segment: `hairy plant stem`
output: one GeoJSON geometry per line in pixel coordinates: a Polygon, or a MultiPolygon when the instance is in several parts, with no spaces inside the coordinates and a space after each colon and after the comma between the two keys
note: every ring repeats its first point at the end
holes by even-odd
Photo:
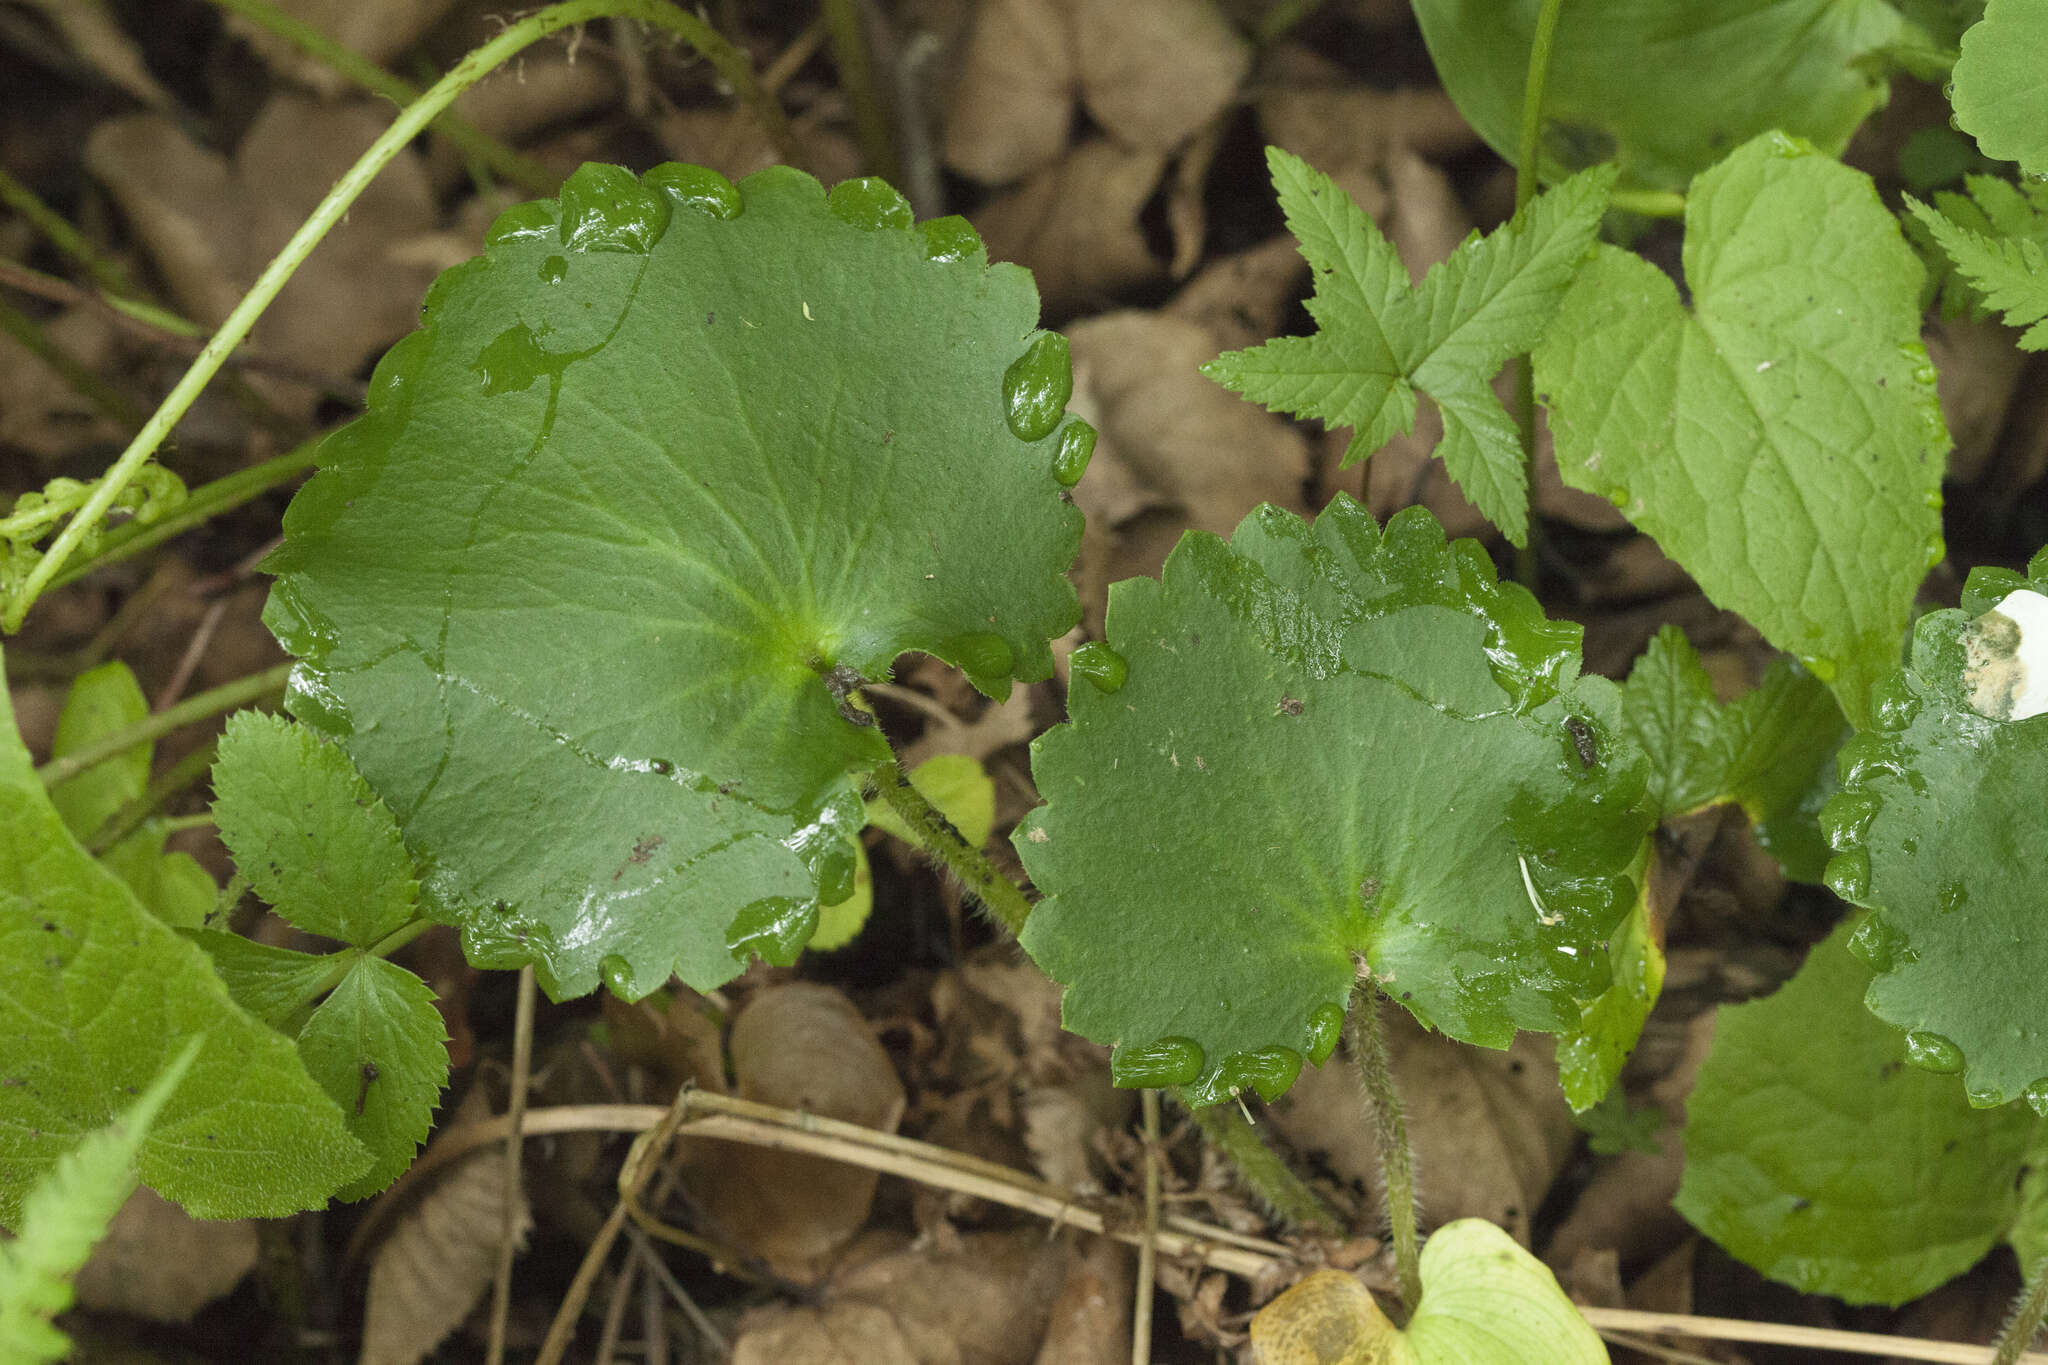
{"type": "Polygon", "coordinates": [[[1288,1227],[1310,1232],[1335,1233],[1342,1227],[1337,1215],[1277,1155],[1235,1104],[1223,1103],[1188,1110],[1200,1131],[1218,1149],[1250,1189],[1288,1227]]]}
{"type": "Polygon", "coordinates": [[[896,150],[888,104],[876,80],[871,49],[864,29],[861,0],[822,0],[821,8],[827,25],[833,60],[852,105],[856,137],[868,170],[894,184],[900,181],[900,159],[896,150]]]}
{"type": "Polygon", "coordinates": [[[2044,1258],[2033,1271],[2014,1306],[1996,1345],[1991,1365],[2015,1365],[2039,1331],[2044,1315],[2048,1315],[2048,1258],[2044,1258]]]}
{"type": "MultiPolygon", "coordinates": [[[[1517,213],[1533,200],[1539,187],[1537,164],[1543,102],[1555,32],[1563,0],[1543,0],[1536,22],[1528,64],[1516,160],[1515,202],[1517,213]]],[[[1525,480],[1529,503],[1527,542],[1516,550],[1517,579],[1534,594],[1539,583],[1541,522],[1537,507],[1539,495],[1532,360],[1527,356],[1517,356],[1513,364],[1514,413],[1524,454],[1525,480]]]]}
{"type": "Polygon", "coordinates": [[[665,0],[565,0],[517,21],[466,56],[398,117],[342,177],[268,266],[96,487],[88,501],[71,517],[0,614],[0,630],[16,631],[25,614],[188,410],[304,260],[341,218],[379,172],[462,92],[529,45],[561,30],[593,19],[612,16],[636,18],[683,37],[712,63],[741,99],[756,106],[781,154],[794,161],[796,148],[780,106],[761,98],[747,58],[702,20],[665,0]]]}
{"type": "Polygon", "coordinates": [[[1030,902],[1021,888],[1000,872],[979,848],[969,845],[950,821],[922,796],[894,760],[880,765],[871,776],[881,797],[915,834],[920,847],[951,870],[966,887],[1013,936],[1020,934],[1030,912],[1030,902]]]}
{"type": "Polygon", "coordinates": [[[293,665],[286,663],[191,696],[184,701],[106,734],[75,752],[52,760],[35,770],[45,787],[53,787],[141,743],[151,742],[186,725],[283,690],[293,665]]]}
{"type": "MultiPolygon", "coordinates": [[[[283,39],[357,85],[404,108],[418,98],[418,89],[331,38],[327,33],[279,9],[267,0],[210,0],[217,7],[240,16],[283,39]]],[[[444,113],[433,122],[434,129],[447,137],[471,159],[503,178],[535,194],[552,195],[559,187],[559,179],[545,167],[453,113],[444,113]]]]}
{"type": "Polygon", "coordinates": [[[1395,1084],[1380,1018],[1381,1001],[1378,989],[1367,984],[1357,992],[1346,1022],[1346,1037],[1352,1060],[1359,1070],[1380,1157],[1401,1298],[1406,1313],[1412,1317],[1421,1300],[1413,1160],[1403,1110],[1395,1084]]]}

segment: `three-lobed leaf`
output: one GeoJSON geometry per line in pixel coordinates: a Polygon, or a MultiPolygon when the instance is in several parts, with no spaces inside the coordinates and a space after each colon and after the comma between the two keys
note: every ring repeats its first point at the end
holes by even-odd
{"type": "Polygon", "coordinates": [[[1074,685],[1068,722],[1035,742],[1032,767],[1045,801],[1012,838],[1043,899],[1025,926],[1023,946],[1065,988],[1066,1025],[1117,1048],[1112,1067],[1123,1084],[1182,1085],[1195,1103],[1212,1103],[1246,1086],[1272,1098],[1333,1047],[1361,957],[1381,987],[1427,1023],[1464,1040],[1505,1047],[1516,1030],[1575,1027],[1582,1002],[1607,988],[1607,939],[1636,897],[1631,875],[1648,825],[1641,758],[1621,735],[1617,690],[1603,679],[1579,677],[1578,627],[1546,620],[1525,590],[1496,582],[1492,565],[1472,541],[1449,544],[1428,514],[1412,509],[1381,527],[1342,496],[1312,526],[1271,506],[1252,513],[1229,541],[1191,532],[1168,559],[1161,580],[1129,579],[1112,589],[1107,642],[1126,663],[1120,686],[1074,685]]]}
{"type": "Polygon", "coordinates": [[[2048,771],[2048,714],[2024,714],[2012,702],[2039,697],[2048,668],[2048,629],[1997,610],[2013,593],[2048,594],[2048,550],[2034,558],[2030,578],[1994,568],[1972,570],[1959,609],[1931,612],[1915,625],[1911,663],[1881,687],[1873,728],[1845,744],[1838,759],[1841,790],[1822,811],[1822,821],[1837,852],[1826,868],[1828,884],[1845,899],[1873,909],[1856,938],[1856,948],[1876,971],[1866,1002],[1880,1018],[1909,1032],[1910,1055],[1925,1066],[1963,1074],[1963,1090],[1976,1104],[1997,1105],[2022,1096],[2038,1111],[2048,1114],[2048,936],[2041,932],[2042,882],[2048,838],[2048,805],[2042,801],[2042,774],[2048,771]]]}
{"type": "Polygon", "coordinates": [[[291,1043],[234,1004],[202,951],[143,909],[125,885],[79,849],[42,790],[4,699],[0,701],[0,901],[0,1012],[9,1042],[0,1063],[0,1224],[14,1224],[26,1189],[85,1134],[102,1126],[159,1073],[183,1040],[204,1033],[207,1044],[141,1148],[142,1179],[201,1217],[277,1216],[317,1205],[369,1166],[369,1153],[348,1133],[340,1110],[310,1077],[291,1043]]]}
{"type": "Polygon", "coordinates": [[[1523,208],[1510,222],[1483,238],[1474,234],[1412,289],[1395,248],[1367,215],[1332,180],[1288,152],[1269,146],[1267,156],[1281,207],[1314,273],[1315,291],[1305,306],[1320,328],[1314,336],[1280,338],[1247,350],[1226,353],[1203,367],[1206,375],[1270,409],[1356,428],[1343,463],[1364,459],[1415,422],[1417,390],[1437,401],[1445,431],[1437,453],[1470,499],[1517,545],[1527,542],[1528,494],[1520,436],[1491,385],[1505,361],[1534,347],[1595,236],[1614,176],[1604,167],[1579,175],[1523,208]]]}
{"type": "Polygon", "coordinates": [[[1858,1007],[1871,975],[1847,950],[1847,925],[1813,950],[1795,977],[1766,999],[1721,1009],[1712,1050],[1687,1101],[1686,1166],[1675,1207],[1738,1259],[1805,1292],[1895,1305],[1931,1290],[1973,1264],[2021,1221],[2018,1176],[2036,1157],[2039,1125],[2022,1110],[1974,1110],[1951,1081],[1906,1063],[1902,1035],[1858,1007]]]}
{"type": "Polygon", "coordinates": [[[289,700],[300,716],[342,741],[424,865],[427,897],[461,923],[471,960],[490,967],[530,963],[556,998],[607,985],[636,998],[676,973],[700,988],[729,980],[754,952],[788,961],[853,878],[846,840],[861,825],[860,779],[889,756],[878,732],[857,723],[844,694],[912,649],[946,658],[989,693],[1051,673],[1049,645],[1079,614],[1065,571],[1078,545],[1080,513],[1061,497],[1089,446],[1084,427],[1058,421],[1071,385],[1063,338],[1035,332],[1038,299],[1025,271],[990,264],[961,219],[912,226],[908,205],[878,181],[850,181],[827,194],[807,175],[774,167],[736,186],[702,169],[668,165],[637,179],[615,167],[583,167],[556,200],[514,208],[493,228],[485,255],[443,276],[429,296],[424,327],[382,360],[367,415],[323,446],[320,471],[290,507],[267,622],[301,662],[289,700]]]}
{"type": "Polygon", "coordinates": [[[1753,139],[1694,182],[1687,201],[1684,262],[1690,309],[1666,274],[1638,256],[1607,246],[1579,274],[1533,361],[1565,481],[1608,497],[1690,573],[1714,603],[1742,614],[1769,640],[1827,682],[1851,723],[1868,722],[1870,686],[1893,667],[1918,584],[1941,552],[1938,491],[1948,442],[1920,329],[1920,265],[1867,177],[1778,134],[1753,139]]]}
{"type": "MultiPolygon", "coordinates": [[[[1857,60],[1917,37],[1918,31],[1884,0],[1690,0],[1678,7],[1665,0],[1574,0],[1559,12],[1545,85],[1539,155],[1543,179],[1551,183],[1589,165],[1613,160],[1632,187],[1678,191],[1734,144],[1779,128],[1838,154],[1858,125],[1886,99],[1886,79],[1857,60]]],[[[1531,48],[1541,0],[1417,0],[1415,11],[1442,83],[1472,127],[1505,158],[1515,159],[1531,48]]]]}

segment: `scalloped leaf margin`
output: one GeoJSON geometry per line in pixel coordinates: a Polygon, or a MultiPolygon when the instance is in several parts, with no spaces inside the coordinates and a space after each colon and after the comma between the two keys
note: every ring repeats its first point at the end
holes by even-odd
{"type": "Polygon", "coordinates": [[[736,186],[705,169],[668,164],[637,178],[615,167],[584,166],[553,200],[518,206],[493,225],[484,255],[441,276],[428,295],[424,325],[379,363],[367,415],[323,446],[320,472],[292,503],[265,622],[300,661],[287,702],[297,716],[343,742],[423,863],[426,894],[461,923],[471,960],[490,967],[530,962],[557,999],[605,984],[635,999],[676,973],[698,988],[729,980],[752,954],[792,961],[827,904],[852,887],[846,839],[862,823],[858,779],[888,755],[843,699],[910,649],[946,658],[992,695],[1051,673],[1049,644],[1079,617],[1066,570],[1079,546],[1080,515],[1065,496],[1093,434],[1061,413],[1072,388],[1064,338],[1036,331],[1037,292],[1021,267],[990,264],[964,219],[914,223],[902,196],[873,179],[823,189],[800,171],[771,167],[736,186]]]}

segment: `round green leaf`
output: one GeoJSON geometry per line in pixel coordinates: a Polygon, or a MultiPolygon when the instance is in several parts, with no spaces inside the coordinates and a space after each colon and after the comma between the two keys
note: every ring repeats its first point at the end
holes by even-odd
{"type": "Polygon", "coordinates": [[[362,955],[301,1029],[297,1042],[308,1071],[342,1110],[352,1135],[368,1147],[376,1160],[369,1170],[336,1193],[343,1200],[363,1199],[385,1188],[410,1165],[430,1126],[448,1072],[447,1033],[432,990],[417,975],[383,959],[362,955]]]}
{"type": "Polygon", "coordinates": [[[1836,853],[1827,868],[1827,882],[1840,896],[1873,909],[1854,945],[1877,972],[1866,1001],[1879,1017],[1908,1031],[1909,1057],[1937,1070],[1961,1071],[1971,1102],[1994,1106],[2023,1095],[2037,1111],[2048,1115],[2048,932],[2043,932],[2043,884],[2048,875],[2048,806],[2042,800],[2048,765],[2048,714],[2033,714],[2048,675],[2048,622],[2008,599],[2013,593],[2048,594],[2048,550],[2034,558],[2029,579],[2004,570],[1972,570],[1960,609],[1929,613],[1915,626],[1912,663],[1879,691],[1875,728],[1845,744],[1838,760],[1842,789],[1821,814],[1836,853]]]}
{"type": "Polygon", "coordinates": [[[1949,89],[1957,124],[1977,139],[1979,147],[1988,157],[2018,162],[2024,174],[2037,177],[2048,176],[2048,76],[2048,9],[2035,0],[1988,0],[1982,20],[1963,34],[1949,89]]]}
{"type": "Polygon", "coordinates": [[[1803,1291],[1892,1306],[1930,1291],[1978,1261],[2015,1223],[2021,1202],[2015,1185],[2039,1126],[2024,1110],[1974,1111],[1950,1080],[1904,1064],[1902,1035],[1857,1006],[1871,974],[1846,951],[1847,926],[1813,950],[1799,973],[1770,998],[1721,1010],[1710,1055],[1687,1102],[1686,1167],[1675,1207],[1737,1258],[1803,1291]]]}
{"type": "Polygon", "coordinates": [[[1354,1276],[1331,1270],[1316,1271],[1267,1305],[1253,1320],[1251,1334],[1261,1365],[1605,1365],[1609,1358],[1600,1339],[1543,1264],[1496,1225],[1470,1217],[1447,1224],[1429,1237],[1420,1255],[1421,1300],[1406,1328],[1396,1328],[1354,1276]]]}
{"type": "Polygon", "coordinates": [[[857,778],[888,756],[885,744],[839,698],[913,649],[958,663],[989,694],[1051,673],[1049,642],[1079,617],[1064,571],[1078,546],[1081,519],[1054,479],[1058,440],[1025,440],[1065,388],[1064,353],[1034,332],[1038,300],[1027,272],[987,261],[960,231],[914,230],[870,184],[833,201],[804,174],[776,167],[734,186],[699,168],[660,166],[639,180],[613,167],[584,166],[555,200],[514,208],[493,227],[485,255],[442,276],[428,296],[424,326],[379,364],[367,415],[325,444],[320,473],[293,501],[266,621],[301,662],[289,700],[299,716],[341,739],[425,866],[425,890],[461,922],[471,959],[493,966],[530,961],[557,998],[606,984],[642,995],[676,972],[700,988],[730,979],[752,950],[790,959],[853,871],[845,840],[862,822],[857,778]]]}
{"type": "Polygon", "coordinates": [[[1023,945],[1064,986],[1066,1025],[1118,1048],[1113,1068],[1123,1084],[1182,1085],[1195,1103],[1214,1102],[1247,1085],[1270,1099],[1288,1086],[1304,1061],[1327,1057],[1361,954],[1381,986],[1425,1022],[1463,1040],[1504,1048],[1518,1028],[1555,1030],[1579,1024],[1579,1003],[1607,986],[1607,938],[1635,899],[1627,872],[1649,826],[1643,760],[1621,737],[1616,688],[1579,674],[1578,626],[1547,621],[1525,590],[1500,584],[1476,543],[1447,545],[1435,520],[1416,509],[1380,528],[1349,498],[1339,498],[1312,527],[1272,506],[1253,512],[1230,541],[1190,533],[1167,561],[1161,581],[1130,579],[1112,589],[1107,642],[1127,663],[1122,687],[1074,686],[1068,695],[1072,721],[1036,741],[1032,767],[1047,802],[1012,837],[1044,899],[1026,924],[1023,945]]]}
{"type": "MultiPolygon", "coordinates": [[[[1781,129],[1838,154],[1863,118],[1885,100],[1886,80],[1855,60],[1918,33],[1885,0],[1690,0],[1680,7],[1663,0],[1573,0],[1560,11],[1545,93],[1540,156],[1546,182],[1603,161],[1618,160],[1626,185],[1677,191],[1731,147],[1769,129],[1781,129]]],[[[1461,112],[1502,157],[1515,157],[1532,36],[1541,0],[1418,0],[1414,7],[1437,70],[1461,112]]]]}
{"type": "Polygon", "coordinates": [[[1683,261],[1691,308],[1662,269],[1630,253],[1606,246],[1579,272],[1533,361],[1565,481],[1610,499],[1692,575],[1715,604],[1735,610],[1829,685],[1851,723],[1866,723],[1869,686],[1893,667],[1918,585],[1941,553],[1939,487],[1948,440],[1935,391],[1935,374],[1919,338],[1921,266],[1867,177],[1778,134],[1755,138],[1695,181],[1688,197],[1683,261]]]}

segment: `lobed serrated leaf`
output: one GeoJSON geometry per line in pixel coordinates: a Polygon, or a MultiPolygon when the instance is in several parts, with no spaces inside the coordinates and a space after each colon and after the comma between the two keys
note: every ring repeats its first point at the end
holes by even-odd
{"type": "Polygon", "coordinates": [[[308,932],[366,948],[415,918],[418,886],[396,822],[338,745],[323,742],[311,729],[276,716],[246,710],[230,717],[213,771],[214,815],[222,840],[251,885],[291,923],[308,932]]]}
{"type": "Polygon", "coordinates": [[[1577,277],[1534,360],[1565,481],[1608,497],[1690,573],[1715,604],[1736,611],[1829,684],[1851,723],[1867,722],[1869,687],[1893,667],[1916,590],[1929,564],[1940,558],[1939,487],[1948,440],[1920,332],[1919,266],[1867,177],[1775,133],[1751,141],[1694,182],[1687,201],[1684,264],[1693,307],[1685,308],[1672,281],[1643,258],[1606,246],[1577,277]]]}
{"type": "Polygon", "coordinates": [[[1522,588],[1496,583],[1492,565],[1472,541],[1449,545],[1426,512],[1403,512],[1382,529],[1342,496],[1311,527],[1271,506],[1252,513],[1229,542],[1191,532],[1168,559],[1161,581],[1130,579],[1112,589],[1107,642],[1127,663],[1118,687],[1072,687],[1069,721],[1035,742],[1033,768],[1045,800],[1012,838],[1042,893],[1022,936],[1026,949],[1063,986],[1066,1025],[1118,1048],[1112,1067],[1124,1084],[1183,1085],[1194,1103],[1212,1103],[1247,1085],[1271,1098],[1332,1047],[1361,955],[1380,985],[1425,1022],[1464,1040],[1505,1047],[1517,1028],[1556,1030],[1579,1022],[1580,1003],[1606,988],[1606,939],[1634,899],[1629,873],[1648,826],[1642,759],[1621,736],[1617,691],[1602,679],[1578,677],[1578,627],[1549,621],[1522,588]]]}
{"type": "Polygon", "coordinates": [[[1949,92],[1957,125],[1975,137],[1986,156],[2019,163],[2022,172],[2035,177],[2048,176],[2048,82],[2042,75],[2048,68],[2048,11],[2033,0],[1988,0],[1981,20],[1963,34],[1949,92]]]}
{"type": "Polygon", "coordinates": [[[84,1134],[105,1124],[158,1073],[183,1040],[204,1033],[207,1044],[141,1149],[143,1181],[200,1217],[276,1216],[317,1205],[368,1165],[369,1156],[343,1126],[341,1113],[307,1074],[290,1042],[235,1006],[201,951],[148,913],[121,882],[78,848],[43,792],[4,699],[0,704],[0,914],[0,1032],[8,1041],[0,1060],[0,1224],[14,1224],[25,1189],[84,1134]]]}
{"type": "Polygon", "coordinates": [[[136,1185],[134,1158],[143,1138],[197,1056],[203,1040],[194,1037],[108,1126],[87,1135],[59,1160],[27,1196],[14,1237],[0,1243],[0,1360],[12,1365],[40,1365],[69,1357],[70,1342],[51,1322],[72,1304],[72,1281],[136,1185]]]}
{"type": "Polygon", "coordinates": [[[1364,459],[1414,423],[1417,389],[1438,402],[1445,431],[1437,452],[1467,495],[1516,545],[1527,543],[1527,487],[1517,428],[1491,387],[1505,361],[1534,348],[1596,232],[1614,178],[1610,169],[1589,170],[1530,203],[1507,224],[1485,237],[1471,236],[1411,290],[1395,249],[1366,214],[1328,177],[1279,147],[1269,147],[1266,153],[1282,209],[1314,273],[1315,293],[1306,306],[1320,329],[1311,337],[1278,339],[1247,350],[1226,353],[1203,367],[1204,374],[1270,409],[1356,428],[1343,463],[1364,459]]]}
{"type": "Polygon", "coordinates": [[[1623,688],[1623,714],[1629,732],[1650,758],[1650,786],[1661,820],[1729,801],[1741,805],[1793,877],[1814,882],[1820,876],[1816,789],[1848,730],[1827,688],[1806,671],[1784,661],[1773,665],[1760,685],[1724,706],[1718,701],[1708,674],[1681,630],[1667,624],[1635,663],[1623,688]]]}
{"type": "MultiPolygon", "coordinates": [[[[1551,183],[1588,165],[1614,160],[1628,186],[1678,191],[1731,147],[1767,130],[1781,129],[1837,155],[1865,116],[1884,102],[1888,84],[1883,71],[1866,68],[1858,59],[1917,40],[1919,31],[1883,0],[1690,0],[1676,8],[1665,0],[1575,0],[1559,12],[1545,88],[1539,155],[1543,180],[1551,183]]],[[[1415,12],[1443,85],[1474,130],[1505,158],[1515,157],[1531,46],[1541,0],[1417,0],[1415,12]]]]}
{"type": "Polygon", "coordinates": [[[2020,1212],[2016,1181],[2038,1140],[2036,1123],[2022,1111],[1974,1110],[1947,1080],[1905,1064],[1902,1036],[1857,1006],[1871,975],[1849,953],[1847,925],[1812,950],[1798,975],[1765,1000],[1721,1009],[1712,1049],[1687,1100],[1686,1168],[1675,1205],[1686,1218],[1739,1259],[1805,1292],[1829,1294],[1852,1302],[1897,1304],[1931,1290],[1971,1266],[2014,1227],[2020,1212]]]}
{"type": "Polygon", "coordinates": [[[637,997],[677,972],[700,988],[728,980],[755,950],[786,961],[852,879],[844,839],[860,824],[859,778],[888,756],[878,733],[846,719],[838,698],[913,648],[956,662],[987,692],[1051,673],[1050,639],[1072,626],[1079,605],[1063,573],[1078,546],[1080,518],[1054,478],[1057,417],[1072,384],[1061,339],[1033,335],[1038,301],[1025,271],[988,263],[957,219],[911,228],[904,202],[876,182],[848,182],[829,199],[808,176],[775,167],[734,186],[706,170],[668,165],[637,179],[614,167],[583,167],[553,201],[514,208],[493,229],[485,256],[444,275],[429,295],[425,326],[380,363],[367,416],[323,446],[320,473],[293,501],[266,621],[302,662],[288,701],[299,715],[342,741],[423,862],[429,896],[461,922],[471,960],[499,967],[529,961],[557,998],[606,984],[637,997]]]}
{"type": "MultiPolygon", "coordinates": [[[[1905,201],[1915,220],[1921,224],[1980,295],[1985,306],[2002,313],[2006,325],[2026,329],[2017,342],[2023,350],[2048,350],[2048,249],[2031,237],[2006,236],[1990,237],[1962,225],[1909,196],[1905,201]]],[[[2048,231],[2048,216],[2043,216],[2043,228],[2048,231]]]]}
{"type": "Polygon", "coordinates": [[[2041,933],[2042,885],[2048,870],[2048,805],[2042,801],[2042,774],[2048,771],[2048,716],[2014,706],[2037,698],[2048,675],[2048,634],[2027,607],[2048,601],[2048,550],[2034,558],[2029,579],[2001,569],[1972,570],[1959,609],[1931,612],[1916,624],[1911,662],[1880,689],[1873,729],[1854,738],[1838,755],[1841,790],[1821,813],[1837,855],[1827,864],[1827,882],[1844,899],[1873,908],[1855,943],[1877,974],[1866,1001],[1879,1018],[1908,1031],[1911,1057],[1930,1068],[1960,1072],[1972,1103],[1997,1106],[2020,1096],[2048,1115],[2048,936],[2041,933]]]}
{"type": "Polygon", "coordinates": [[[342,1110],[351,1133],[370,1150],[375,1160],[368,1170],[337,1192],[338,1199],[356,1200],[381,1191],[409,1166],[428,1131],[448,1073],[447,1034],[432,991],[417,975],[377,957],[360,956],[299,1032],[298,1045],[308,1071],[342,1110]]]}

